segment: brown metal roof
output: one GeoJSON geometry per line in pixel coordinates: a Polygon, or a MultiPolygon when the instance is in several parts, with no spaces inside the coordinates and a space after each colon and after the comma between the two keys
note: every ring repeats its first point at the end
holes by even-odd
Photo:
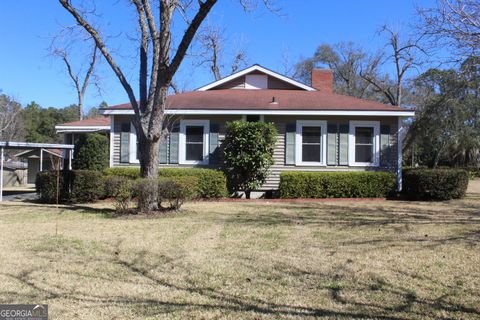
{"type": "Polygon", "coordinates": [[[86,119],[78,121],[69,122],[57,125],[58,126],[109,126],[110,124],[110,119],[109,117],[105,117],[101,116],[103,117],[99,117],[91,119],[86,119]]]}
{"type": "MultiPolygon", "coordinates": [[[[167,100],[167,108],[171,109],[208,110],[338,110],[371,111],[405,111],[405,109],[397,106],[393,106],[367,100],[332,93],[328,93],[316,91],[292,90],[274,90],[270,89],[258,90],[234,89],[225,89],[221,90],[195,91],[168,96],[167,100]],[[276,102],[272,104],[272,99],[276,102]]],[[[125,103],[106,108],[106,110],[120,110],[131,109],[131,103],[125,103]]]]}

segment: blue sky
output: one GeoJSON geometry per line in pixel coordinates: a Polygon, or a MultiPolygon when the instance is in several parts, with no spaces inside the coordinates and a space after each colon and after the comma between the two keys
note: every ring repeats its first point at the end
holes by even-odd
{"type": "MultiPolygon", "coordinates": [[[[434,5],[434,0],[403,0],[399,1],[379,0],[339,0],[333,1],[311,0],[277,0],[277,6],[281,8],[282,14],[277,16],[261,8],[253,13],[244,13],[236,0],[220,0],[209,16],[210,23],[220,25],[226,30],[228,47],[233,47],[239,43],[246,49],[249,64],[257,63],[282,73],[286,55],[291,64],[301,57],[310,56],[320,43],[335,43],[343,41],[354,41],[369,50],[374,51],[382,47],[382,39],[375,35],[380,26],[386,23],[408,31],[409,26],[417,19],[415,5],[430,7],[434,5]]],[[[11,0],[3,0],[0,4],[0,37],[2,44],[0,51],[0,88],[2,92],[13,96],[23,104],[35,101],[44,107],[62,107],[76,102],[76,94],[60,61],[48,56],[47,49],[51,41],[50,37],[58,33],[62,25],[72,25],[73,21],[57,1],[11,0]]],[[[102,26],[117,36],[109,40],[116,53],[122,53],[117,58],[129,77],[134,81],[136,73],[136,61],[134,55],[134,43],[121,37],[130,32],[135,24],[135,17],[126,5],[127,0],[98,0],[98,11],[102,13],[102,26]]],[[[128,101],[127,96],[109,68],[104,63],[99,69],[103,92],[100,96],[93,87],[88,90],[85,103],[86,108],[97,105],[104,100],[111,105],[128,101]]],[[[177,81],[183,88],[192,89],[212,80],[211,74],[203,68],[193,68],[190,61],[186,61],[178,75],[177,81]]],[[[73,62],[77,64],[84,61],[79,57],[73,62]]]]}

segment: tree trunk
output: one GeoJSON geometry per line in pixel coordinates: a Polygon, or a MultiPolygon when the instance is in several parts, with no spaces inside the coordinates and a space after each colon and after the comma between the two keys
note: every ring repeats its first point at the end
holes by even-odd
{"type": "Polygon", "coordinates": [[[83,120],[83,95],[79,95],[78,100],[78,107],[79,119],[80,121],[83,120]]]}
{"type": "MultiPolygon", "coordinates": [[[[158,177],[158,160],[159,144],[159,140],[150,140],[141,132],[137,135],[139,151],[140,171],[140,177],[147,179],[156,180],[158,177]]],[[[138,202],[144,206],[138,208],[140,212],[146,212],[158,210],[158,185],[155,183],[152,192],[147,195],[148,199],[144,199],[138,202]]],[[[141,130],[137,130],[138,133],[141,130]]]]}
{"type": "Polygon", "coordinates": [[[245,190],[244,193],[245,191],[245,195],[246,199],[250,199],[251,197],[251,190],[245,190]]]}

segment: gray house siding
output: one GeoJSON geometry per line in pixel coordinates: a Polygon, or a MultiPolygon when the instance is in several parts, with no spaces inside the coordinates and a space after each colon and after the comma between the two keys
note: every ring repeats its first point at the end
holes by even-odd
{"type": "MultiPolygon", "coordinates": [[[[284,171],[376,171],[395,171],[397,168],[397,130],[398,122],[397,117],[356,117],[310,116],[265,116],[264,121],[274,123],[278,131],[277,141],[274,152],[274,157],[275,163],[271,168],[271,173],[265,184],[262,186],[261,190],[269,190],[278,188],[280,173],[284,171]],[[344,140],[340,133],[336,134],[329,131],[329,138],[326,145],[330,147],[336,145],[336,152],[328,160],[326,165],[322,166],[300,166],[287,159],[292,156],[291,151],[286,145],[292,142],[292,135],[288,136],[287,127],[291,127],[295,124],[297,120],[325,120],[330,125],[334,124],[339,128],[343,125],[348,125],[350,121],[380,121],[380,145],[386,152],[382,153],[379,167],[369,167],[349,166],[344,157],[345,149],[344,140]],[[342,155],[338,154],[342,151],[342,155]]],[[[138,166],[138,163],[121,162],[121,134],[122,124],[129,123],[133,116],[116,115],[114,120],[113,133],[113,166],[138,166]]],[[[242,116],[184,116],[182,117],[176,117],[177,122],[183,119],[194,119],[209,120],[211,125],[216,123],[218,130],[218,140],[220,144],[225,136],[225,122],[242,119],[242,116]]],[[[175,163],[161,163],[158,167],[192,167],[192,165],[182,165],[175,163]]],[[[221,160],[216,163],[211,163],[205,167],[219,168],[221,164],[221,160]]]]}

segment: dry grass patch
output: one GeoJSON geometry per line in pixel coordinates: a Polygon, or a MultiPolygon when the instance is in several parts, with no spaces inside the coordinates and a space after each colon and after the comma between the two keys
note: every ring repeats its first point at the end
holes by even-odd
{"type": "Polygon", "coordinates": [[[63,207],[59,210],[49,206],[5,202],[0,208],[0,303],[49,303],[51,319],[146,319],[167,318],[234,319],[323,318],[429,319],[443,318],[472,319],[480,317],[480,196],[479,189],[473,189],[466,200],[435,203],[390,202],[261,203],[228,203],[200,202],[187,204],[181,212],[161,217],[112,218],[108,203],[87,207],[63,207]]]}

